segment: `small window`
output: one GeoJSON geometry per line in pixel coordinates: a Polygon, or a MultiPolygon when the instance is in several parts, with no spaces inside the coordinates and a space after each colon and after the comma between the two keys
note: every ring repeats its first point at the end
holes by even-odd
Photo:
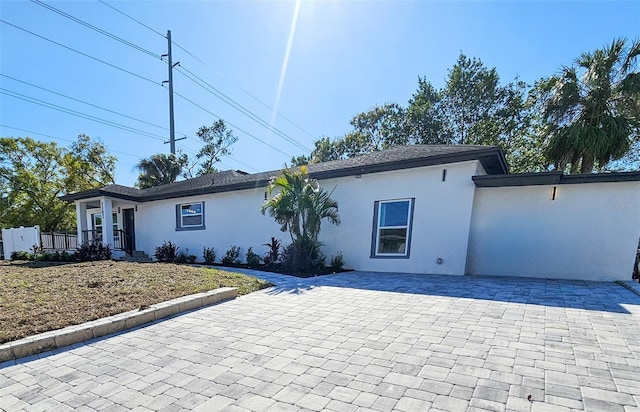
{"type": "Polygon", "coordinates": [[[196,202],[198,203],[181,204],[176,206],[176,230],[196,230],[205,229],[204,220],[204,202],[196,202]]]}
{"type": "Polygon", "coordinates": [[[371,257],[390,257],[409,258],[413,207],[414,199],[405,199],[403,200],[396,200],[375,202],[374,217],[374,227],[372,243],[372,252],[371,257]]]}

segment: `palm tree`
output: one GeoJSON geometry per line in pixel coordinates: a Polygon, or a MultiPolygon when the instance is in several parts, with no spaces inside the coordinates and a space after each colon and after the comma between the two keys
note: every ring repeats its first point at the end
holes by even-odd
{"type": "Polygon", "coordinates": [[[309,178],[306,167],[302,166],[299,172],[292,170],[283,170],[281,174],[273,179],[267,189],[268,197],[261,209],[262,213],[268,212],[280,224],[282,232],[289,231],[293,243],[300,242],[316,245],[322,220],[326,219],[334,225],[340,225],[337,202],[330,197],[332,193],[327,192],[320,188],[318,182],[314,179],[309,178]]]}
{"type": "Polygon", "coordinates": [[[557,75],[551,77],[540,84],[542,93],[546,93],[544,102],[543,117],[547,122],[544,133],[548,143],[545,152],[548,161],[553,164],[555,169],[564,170],[569,167],[570,172],[590,173],[596,168],[603,168],[609,161],[621,158],[630,148],[640,129],[640,74],[637,70],[637,58],[640,54],[640,43],[637,39],[626,48],[627,42],[623,39],[615,39],[610,46],[584,54],[576,60],[575,66],[565,68],[557,75]]]}
{"type": "Polygon", "coordinates": [[[188,159],[186,155],[177,156],[174,154],[155,154],[148,158],[140,160],[136,167],[140,172],[136,186],[142,189],[175,182],[180,175],[184,167],[188,163],[188,159]]]}

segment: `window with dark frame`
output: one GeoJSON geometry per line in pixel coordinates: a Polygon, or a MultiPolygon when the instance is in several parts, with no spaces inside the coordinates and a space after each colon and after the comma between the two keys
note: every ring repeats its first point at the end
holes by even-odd
{"type": "Polygon", "coordinates": [[[372,242],[372,257],[406,258],[409,257],[410,249],[411,231],[414,199],[401,199],[397,200],[379,201],[375,202],[374,219],[374,230],[372,242]]]}
{"type": "Polygon", "coordinates": [[[194,202],[192,203],[180,204],[176,206],[176,230],[196,230],[205,229],[204,210],[204,202],[194,202]]]}

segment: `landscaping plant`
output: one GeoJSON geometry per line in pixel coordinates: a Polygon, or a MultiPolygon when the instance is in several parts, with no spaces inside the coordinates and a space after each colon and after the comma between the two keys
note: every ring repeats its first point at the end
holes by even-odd
{"type": "Polygon", "coordinates": [[[247,267],[251,268],[255,268],[259,266],[260,264],[260,256],[254,252],[253,253],[252,247],[249,247],[246,256],[247,267]]]}
{"type": "Polygon", "coordinates": [[[264,263],[268,266],[276,263],[280,261],[281,255],[281,241],[275,238],[276,237],[271,237],[270,243],[262,244],[270,249],[268,251],[263,258],[264,263]]]}
{"type": "Polygon", "coordinates": [[[169,241],[165,241],[161,246],[155,248],[155,252],[154,255],[156,259],[160,262],[166,262],[170,263],[175,261],[177,257],[177,250],[180,248],[169,241]]]}
{"type": "Polygon", "coordinates": [[[208,264],[212,264],[214,263],[216,258],[216,254],[213,247],[209,248],[204,246],[203,251],[203,257],[204,263],[208,264]]]}
{"type": "Polygon", "coordinates": [[[234,245],[232,245],[229,250],[225,253],[225,255],[222,259],[222,264],[227,265],[236,265],[240,264],[239,255],[240,257],[240,248],[234,245]]]}
{"type": "Polygon", "coordinates": [[[308,176],[306,167],[302,166],[299,171],[291,170],[283,170],[280,175],[272,179],[267,189],[268,197],[260,210],[264,215],[267,211],[280,225],[283,232],[288,231],[293,242],[285,249],[283,256],[283,262],[288,269],[295,272],[316,273],[324,267],[324,257],[320,251],[320,244],[318,240],[322,220],[326,220],[335,225],[340,225],[337,202],[331,198],[332,192],[327,192],[321,188],[318,182],[308,176]]]}
{"type": "Polygon", "coordinates": [[[343,269],[344,265],[344,258],[342,252],[338,251],[334,256],[332,256],[330,264],[333,269],[336,270],[340,271],[343,269]]]}

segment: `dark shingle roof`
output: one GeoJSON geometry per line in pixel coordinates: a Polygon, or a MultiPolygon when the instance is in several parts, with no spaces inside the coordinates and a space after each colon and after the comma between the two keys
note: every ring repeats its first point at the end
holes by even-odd
{"type": "MultiPolygon", "coordinates": [[[[308,165],[309,175],[317,179],[325,179],[346,176],[412,168],[437,164],[451,163],[479,159],[488,174],[508,174],[507,166],[501,149],[489,146],[463,145],[410,145],[395,147],[352,158],[308,165]]],[[[266,186],[271,178],[279,174],[280,170],[252,174],[230,170],[147,189],[138,189],[117,185],[111,185],[98,189],[63,196],[62,199],[70,201],[100,196],[107,196],[141,202],[210,193],[246,189],[266,186]]]]}

